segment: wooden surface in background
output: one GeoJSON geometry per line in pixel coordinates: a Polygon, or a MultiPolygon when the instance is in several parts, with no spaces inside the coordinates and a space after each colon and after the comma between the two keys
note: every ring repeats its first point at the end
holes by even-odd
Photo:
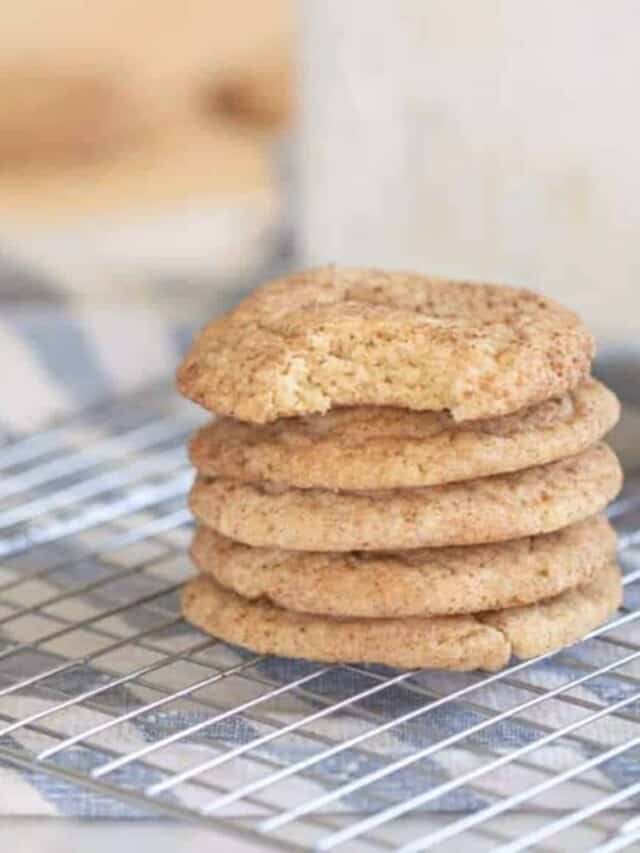
{"type": "Polygon", "coordinates": [[[58,222],[94,214],[155,211],[191,200],[218,199],[270,189],[269,149],[271,134],[204,111],[204,89],[234,69],[252,71],[286,65],[291,47],[291,0],[161,0],[110,0],[105,5],[78,0],[25,0],[5,5],[0,31],[0,66],[18,62],[68,70],[87,69],[118,76],[134,92],[142,109],[148,109],[156,124],[148,137],[105,158],[86,162],[5,164],[0,170],[0,220],[7,222],[58,222]]]}

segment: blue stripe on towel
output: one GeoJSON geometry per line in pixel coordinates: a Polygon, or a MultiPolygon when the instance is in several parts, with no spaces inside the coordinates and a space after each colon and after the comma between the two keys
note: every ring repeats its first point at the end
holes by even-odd
{"type": "Polygon", "coordinates": [[[196,324],[188,323],[181,323],[171,329],[174,345],[177,352],[180,357],[184,356],[190,347],[197,330],[196,324]]]}
{"type": "Polygon", "coordinates": [[[0,296],[4,302],[45,301],[58,303],[67,301],[67,296],[44,273],[34,270],[22,261],[8,255],[0,249],[0,296]]]}
{"type": "Polygon", "coordinates": [[[10,327],[27,345],[50,376],[52,381],[62,386],[69,395],[81,405],[86,405],[98,399],[110,396],[114,391],[109,375],[105,371],[85,330],[75,318],[62,313],[60,309],[44,307],[40,310],[19,311],[11,312],[7,320],[10,327]]]}

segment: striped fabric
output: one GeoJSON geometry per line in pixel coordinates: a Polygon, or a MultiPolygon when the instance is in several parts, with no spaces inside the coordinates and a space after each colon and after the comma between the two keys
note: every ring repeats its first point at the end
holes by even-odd
{"type": "Polygon", "coordinates": [[[273,207],[245,204],[226,209],[190,211],[112,227],[91,223],[78,230],[41,234],[4,234],[0,252],[0,355],[4,380],[3,404],[0,410],[0,437],[35,430],[56,418],[171,375],[193,332],[208,317],[227,309],[259,280],[280,272],[290,261],[289,246],[273,207]]]}
{"type": "MultiPolygon", "coordinates": [[[[245,276],[218,275],[188,299],[118,297],[91,303],[68,297],[43,277],[0,254],[0,294],[11,298],[0,306],[0,356],[2,360],[3,404],[0,410],[0,441],[40,427],[82,408],[169,377],[196,328],[210,315],[227,307],[255,282],[285,265],[287,255],[274,253],[273,267],[245,276]]],[[[0,763],[0,815],[60,815],[85,817],[140,817],[140,812],[101,794],[32,770],[20,771],[0,763]]],[[[473,746],[500,755],[507,749],[523,749],[543,732],[530,724],[517,719],[489,727],[484,716],[463,702],[453,703],[422,720],[419,715],[390,732],[381,749],[401,757],[467,729],[478,727],[473,746]]],[[[453,751],[450,763],[430,758],[421,760],[420,773],[404,770],[384,782],[383,795],[393,803],[410,798],[472,769],[472,751],[453,751]]],[[[170,709],[150,717],[137,717],[117,732],[131,751],[204,719],[170,709]]],[[[466,786],[438,800],[436,810],[469,813],[490,805],[494,797],[511,792],[513,769],[509,765],[491,776],[496,793],[483,798],[466,786]]],[[[591,756],[586,746],[564,740],[539,750],[536,758],[543,766],[560,772],[576,766],[591,756]]],[[[210,726],[205,737],[244,746],[273,730],[241,718],[210,726]]],[[[606,791],[616,791],[638,777],[638,759],[622,755],[593,772],[594,780],[606,791]]],[[[560,685],[575,677],[581,654],[590,668],[590,649],[584,644],[573,649],[574,663],[566,667],[561,657],[540,663],[533,676],[546,686],[560,685]]],[[[628,700],[632,688],[623,680],[606,675],[584,684],[579,698],[598,704],[628,700]]],[[[418,694],[414,705],[406,705],[407,697],[399,688],[370,696],[362,708],[387,718],[425,706],[418,694]]],[[[331,761],[336,778],[375,772],[381,761],[349,749],[331,761]]],[[[270,658],[261,664],[268,678],[285,683],[299,677],[301,663],[270,658]]],[[[361,730],[358,720],[336,714],[326,725],[328,734],[338,743],[358,736],[361,730]]],[[[88,665],[59,677],[76,679],[70,687],[61,680],[61,687],[75,694],[94,688],[100,675],[88,665]]],[[[274,760],[283,767],[307,757],[302,746],[277,740],[268,747],[274,760]]],[[[37,735],[25,726],[4,737],[5,746],[34,753],[42,748],[37,735]]],[[[20,717],[38,713],[43,707],[41,697],[7,695],[8,713],[20,717]]],[[[103,721],[99,712],[78,705],[69,724],[69,731],[83,731],[103,721]]],[[[92,755],[80,748],[62,753],[60,765],[87,773],[92,755]]],[[[336,810],[370,812],[380,805],[361,793],[336,804],[336,810]]],[[[566,725],[563,705],[544,707],[538,715],[545,727],[566,725]]],[[[291,779],[293,800],[319,795],[315,781],[291,779]]],[[[554,793],[538,801],[543,808],[565,809],[577,806],[572,789],[560,802],[554,793]]],[[[316,709],[296,697],[296,706],[282,710],[282,725],[316,709]]],[[[444,673],[424,674],[443,694],[456,689],[444,673]]],[[[154,784],[156,776],[141,779],[135,765],[122,776],[124,783],[154,784]]],[[[336,695],[348,695],[355,690],[347,668],[336,695]]],[[[127,690],[120,698],[127,708],[146,700],[127,690]]],[[[490,687],[483,699],[493,707],[503,696],[490,687]]],[[[628,571],[639,570],[638,551],[629,555],[628,571]]],[[[185,795],[181,788],[171,795],[178,804],[185,795]]],[[[227,701],[243,701],[244,694],[228,695],[227,701]]],[[[628,606],[635,607],[639,602],[628,599],[628,606]]],[[[533,771],[531,785],[540,779],[533,771]]],[[[200,748],[188,742],[185,749],[200,748]]]]}
{"type": "Polygon", "coordinates": [[[126,391],[131,391],[170,375],[197,324],[167,307],[160,309],[140,304],[97,306],[79,304],[49,305],[40,303],[36,305],[4,305],[0,319],[0,355],[4,365],[4,403],[0,410],[0,432],[6,436],[38,429],[53,420],[126,391]]]}

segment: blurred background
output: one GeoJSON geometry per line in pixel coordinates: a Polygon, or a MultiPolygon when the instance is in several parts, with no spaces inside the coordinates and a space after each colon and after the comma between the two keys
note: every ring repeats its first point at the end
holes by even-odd
{"type": "Polygon", "coordinates": [[[178,276],[182,287],[197,287],[217,264],[219,273],[246,271],[268,226],[274,222],[273,141],[291,121],[292,53],[292,8],[288,0],[239,0],[231,4],[215,0],[164,0],[161,4],[138,0],[111,0],[103,5],[78,0],[25,0],[6,9],[0,34],[0,237],[5,245],[23,253],[46,274],[56,277],[61,290],[80,296],[113,295],[113,286],[135,297],[153,275],[160,281],[178,276]]]}
{"type": "Polygon", "coordinates": [[[0,36],[0,346],[7,388],[0,414],[0,433],[10,436],[91,403],[169,376],[194,329],[266,277],[303,264],[336,262],[387,266],[522,284],[548,293],[576,308],[595,329],[607,356],[601,366],[637,390],[640,240],[640,124],[635,107],[640,58],[637,48],[638,4],[633,0],[519,0],[481,0],[349,0],[162,0],[112,0],[104,5],[77,0],[23,0],[4,9],[0,36]]]}

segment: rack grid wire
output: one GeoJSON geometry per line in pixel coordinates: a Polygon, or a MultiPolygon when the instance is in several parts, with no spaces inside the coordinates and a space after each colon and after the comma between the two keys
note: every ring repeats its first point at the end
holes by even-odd
{"type": "Polygon", "coordinates": [[[73,418],[49,430],[0,445],[0,761],[58,782],[63,798],[73,791],[91,791],[107,814],[166,816],[200,821],[279,850],[419,851],[430,850],[500,851],[590,849],[599,853],[640,847],[640,507],[640,477],[632,475],[610,514],[620,533],[620,557],[625,576],[625,605],[616,617],[577,646],[532,661],[516,662],[500,673],[399,672],[375,666],[323,665],[253,655],[204,635],[180,619],[177,590],[191,571],[187,551],[192,526],[184,499],[192,477],[185,454],[185,439],[202,418],[162,385],[73,418]]]}

